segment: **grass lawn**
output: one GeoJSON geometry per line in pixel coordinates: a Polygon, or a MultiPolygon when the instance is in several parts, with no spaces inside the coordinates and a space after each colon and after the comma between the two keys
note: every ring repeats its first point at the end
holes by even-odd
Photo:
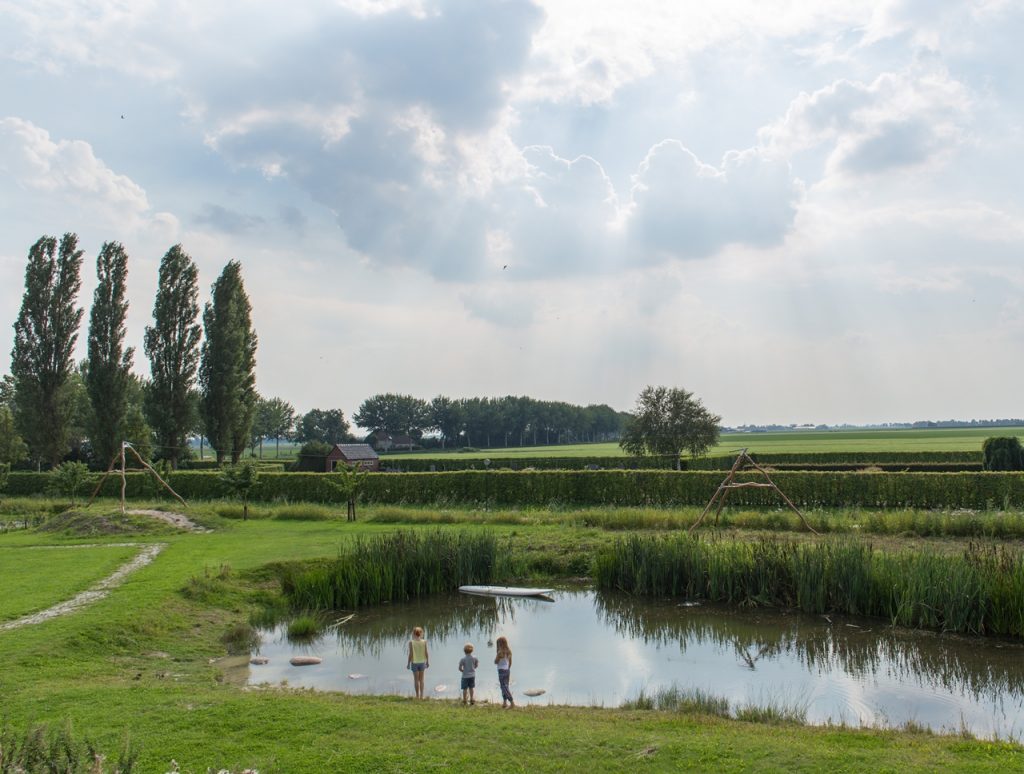
{"type": "MultiPolygon", "coordinates": [[[[983,428],[842,430],[762,433],[728,433],[721,436],[719,444],[708,454],[715,455],[733,453],[746,446],[753,453],[815,453],[857,451],[976,451],[980,452],[983,441],[989,437],[1015,435],[1024,439],[1024,427],[983,428]]],[[[617,443],[602,443],[512,448],[494,448],[471,452],[447,452],[439,450],[383,455],[383,459],[430,458],[452,454],[469,458],[487,458],[621,456],[625,454],[617,443]]]]}
{"type": "Polygon", "coordinates": [[[0,622],[20,617],[46,608],[71,597],[105,577],[138,553],[137,547],[101,546],[39,546],[17,547],[0,542],[0,589],[0,622]]]}
{"type": "MultiPolygon", "coordinates": [[[[712,770],[717,771],[906,771],[910,770],[1005,771],[1021,767],[1024,751],[1016,745],[908,732],[757,724],[698,715],[598,708],[532,707],[508,713],[488,705],[469,709],[450,702],[352,696],[303,690],[245,689],[228,682],[216,659],[226,654],[222,637],[233,624],[246,621],[268,576],[258,570],[270,562],[333,556],[344,540],[396,527],[368,522],[375,512],[361,508],[361,522],[252,520],[246,523],[217,519],[208,505],[194,509],[215,531],[204,534],[159,535],[168,549],[104,599],[63,619],[0,633],[0,689],[6,722],[20,730],[35,722],[70,723],[76,735],[90,738],[113,757],[127,732],[141,753],[138,771],[165,772],[174,758],[184,771],[253,766],[261,772],[368,771],[636,771],[712,770]]],[[[55,566],[50,558],[66,549],[32,549],[33,545],[69,545],[66,537],[21,532],[0,536],[0,556],[19,558],[19,585],[0,573],[0,600],[24,592],[25,578],[55,576],[69,584],[90,582],[77,564],[55,566]]],[[[492,528],[521,547],[558,554],[584,551],[615,534],[610,531],[556,523],[498,525],[492,528]]],[[[103,550],[77,548],[89,557],[103,550]]],[[[99,565],[93,565],[92,576],[104,574],[99,565]]],[[[471,523],[453,528],[478,529],[471,523]]]]}

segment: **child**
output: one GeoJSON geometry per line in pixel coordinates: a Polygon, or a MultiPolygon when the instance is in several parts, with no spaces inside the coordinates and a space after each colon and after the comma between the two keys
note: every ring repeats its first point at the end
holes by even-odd
{"type": "Polygon", "coordinates": [[[412,630],[412,638],[408,644],[408,653],[407,668],[413,671],[415,695],[417,699],[424,699],[424,670],[429,667],[429,655],[426,641],[423,637],[423,628],[418,626],[412,630]]]}
{"type": "Polygon", "coordinates": [[[510,672],[512,661],[512,653],[506,637],[502,636],[496,640],[496,656],[494,661],[497,666],[498,675],[503,701],[502,708],[515,708],[514,700],[509,687],[510,672]]]}
{"type": "Polygon", "coordinates": [[[462,703],[467,705],[467,697],[469,705],[475,705],[474,691],[475,687],[475,671],[479,664],[478,659],[472,655],[474,647],[471,643],[466,643],[464,647],[464,656],[459,662],[459,669],[462,674],[461,682],[462,696],[462,703]]]}

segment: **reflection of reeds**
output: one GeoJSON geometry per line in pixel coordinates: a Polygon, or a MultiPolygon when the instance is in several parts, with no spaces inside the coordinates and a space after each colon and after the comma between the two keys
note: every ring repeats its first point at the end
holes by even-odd
{"type": "Polygon", "coordinates": [[[712,540],[682,536],[666,538],[635,535],[620,539],[600,552],[595,563],[595,575],[600,589],[617,589],[636,594],[701,598],[733,604],[790,607],[812,613],[832,612],[881,617],[896,625],[986,635],[1024,636],[1024,562],[1020,553],[1001,547],[983,548],[972,544],[960,555],[907,551],[883,553],[864,543],[842,540],[817,543],[767,539],[751,542],[712,540]]]}
{"type": "Polygon", "coordinates": [[[390,601],[411,599],[451,591],[463,584],[492,583],[498,570],[499,558],[496,538],[488,532],[445,532],[418,533],[402,531],[365,539],[358,539],[345,547],[337,559],[323,565],[299,571],[287,572],[282,579],[283,590],[294,607],[308,610],[349,609],[390,601]]]}
{"type": "Polygon", "coordinates": [[[736,650],[739,662],[756,669],[758,659],[783,654],[792,656],[809,669],[823,673],[839,669],[854,678],[874,677],[884,670],[904,680],[911,679],[923,686],[937,686],[978,697],[996,698],[1008,694],[1024,698],[1024,671],[1020,666],[1021,647],[1009,644],[995,656],[991,646],[980,652],[962,637],[883,627],[865,629],[838,621],[831,625],[803,617],[759,616],[755,619],[749,614],[688,608],[684,611],[674,605],[656,604],[627,595],[603,592],[598,594],[595,603],[600,617],[619,634],[661,644],[676,643],[682,652],[691,645],[712,644],[723,649],[736,650]]]}

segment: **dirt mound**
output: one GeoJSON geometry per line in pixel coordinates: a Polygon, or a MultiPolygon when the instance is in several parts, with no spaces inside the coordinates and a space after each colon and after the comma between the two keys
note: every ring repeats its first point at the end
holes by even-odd
{"type": "Polygon", "coordinates": [[[148,517],[130,514],[122,514],[118,511],[112,512],[89,512],[78,510],[70,510],[49,518],[36,529],[40,532],[61,533],[74,536],[86,536],[166,533],[175,531],[172,526],[148,517]]]}

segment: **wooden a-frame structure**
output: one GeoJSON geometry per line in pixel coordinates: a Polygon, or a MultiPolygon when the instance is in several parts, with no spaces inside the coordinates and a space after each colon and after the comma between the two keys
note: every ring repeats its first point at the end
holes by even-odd
{"type": "Polygon", "coordinates": [[[126,450],[130,450],[135,457],[156,479],[164,487],[187,509],[188,505],[159,474],[156,470],[145,461],[129,442],[123,440],[119,453],[116,453],[106,471],[95,488],[86,506],[90,507],[106,480],[115,470],[115,466],[120,459],[120,468],[118,472],[121,478],[121,488],[120,505],[122,515],[126,510],[126,450]]]}
{"type": "Polygon", "coordinates": [[[699,526],[716,503],[715,518],[716,525],[728,494],[734,489],[747,488],[773,488],[788,506],[797,514],[804,525],[809,531],[815,534],[819,534],[807,521],[803,515],[790,499],[772,480],[765,469],[757,464],[748,453],[747,448],[742,448],[727,475],[714,494],[697,521],[689,529],[690,533],[699,526]],[[748,466],[754,468],[763,475],[767,483],[753,481],[747,482],[739,482],[735,480],[737,474],[743,471],[748,466]]]}

